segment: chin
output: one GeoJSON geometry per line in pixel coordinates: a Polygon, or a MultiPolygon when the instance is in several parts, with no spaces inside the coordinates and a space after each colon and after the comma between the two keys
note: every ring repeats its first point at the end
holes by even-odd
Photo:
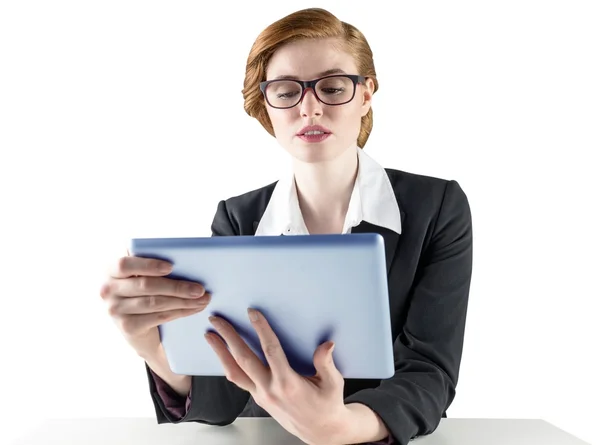
{"type": "Polygon", "coordinates": [[[341,155],[345,150],[345,148],[341,147],[333,141],[326,141],[319,143],[309,143],[299,140],[297,140],[287,148],[288,153],[294,158],[299,161],[307,163],[316,163],[332,161],[341,155]]]}

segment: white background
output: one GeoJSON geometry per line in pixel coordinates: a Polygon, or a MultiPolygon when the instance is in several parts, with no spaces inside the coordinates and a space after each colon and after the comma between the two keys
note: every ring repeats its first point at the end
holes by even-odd
{"type": "MultiPolygon", "coordinates": [[[[129,236],[208,236],[217,201],[276,181],[287,160],[274,139],[243,111],[241,91],[247,54],[258,33],[275,19],[315,2],[169,2],[121,1],[3,1],[0,5],[0,64],[1,322],[2,434],[50,417],[154,416],[142,362],[124,342],[106,312],[98,293],[107,264],[122,253],[129,236]]],[[[542,418],[590,442],[598,441],[598,358],[597,335],[598,270],[599,186],[597,153],[600,148],[600,8],[596,1],[521,1],[319,2],[324,7],[364,31],[372,47],[381,88],[374,100],[374,132],[365,149],[384,166],[458,181],[470,198],[474,227],[474,268],[464,353],[457,396],[448,414],[455,417],[542,418]]]]}

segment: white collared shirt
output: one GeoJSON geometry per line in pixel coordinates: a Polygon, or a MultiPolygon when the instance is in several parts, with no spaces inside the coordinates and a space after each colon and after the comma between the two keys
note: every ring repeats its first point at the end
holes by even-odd
{"type": "MultiPolygon", "coordinates": [[[[358,155],[358,171],[343,228],[342,234],[350,233],[352,229],[363,221],[401,233],[401,227],[400,210],[392,187],[385,169],[365,153],[363,149],[356,147],[358,155]]],[[[255,236],[304,235],[309,235],[300,209],[294,177],[292,173],[277,182],[271,198],[256,231],[255,236]]]]}

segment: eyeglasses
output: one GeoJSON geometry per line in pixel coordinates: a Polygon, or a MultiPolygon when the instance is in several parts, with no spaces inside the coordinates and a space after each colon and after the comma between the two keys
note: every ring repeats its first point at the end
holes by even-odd
{"type": "Polygon", "coordinates": [[[333,106],[345,104],[353,100],[356,90],[356,85],[359,83],[364,84],[366,78],[358,75],[331,75],[325,77],[309,81],[305,81],[286,79],[279,79],[261,82],[260,89],[269,105],[274,108],[281,109],[287,109],[296,106],[302,99],[305,93],[308,88],[312,89],[318,100],[324,104],[333,106]]]}

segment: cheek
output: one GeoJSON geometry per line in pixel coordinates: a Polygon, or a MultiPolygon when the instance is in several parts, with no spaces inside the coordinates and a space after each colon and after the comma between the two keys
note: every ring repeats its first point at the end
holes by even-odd
{"type": "Polygon", "coordinates": [[[357,102],[353,102],[346,107],[345,106],[337,107],[331,110],[333,114],[332,116],[335,120],[337,122],[345,127],[351,127],[356,126],[357,122],[360,122],[362,117],[362,111],[361,104],[357,102]]]}
{"type": "Polygon", "coordinates": [[[355,141],[359,135],[361,126],[362,112],[360,104],[356,104],[352,103],[352,106],[345,107],[341,106],[331,110],[332,114],[330,116],[338,132],[338,137],[343,145],[347,145],[351,141],[355,141]]]}
{"type": "Polygon", "coordinates": [[[293,115],[295,114],[289,110],[274,110],[269,112],[269,116],[276,136],[282,136],[295,131],[294,123],[296,122],[297,116],[293,115]]]}

